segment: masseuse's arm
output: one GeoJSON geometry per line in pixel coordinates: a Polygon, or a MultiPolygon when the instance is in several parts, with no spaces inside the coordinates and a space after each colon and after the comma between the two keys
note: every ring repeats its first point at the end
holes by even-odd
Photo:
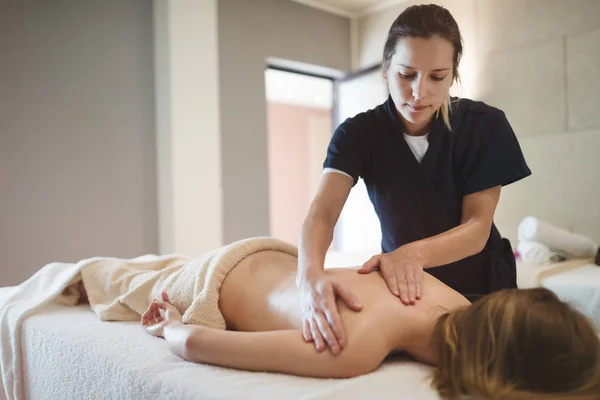
{"type": "Polygon", "coordinates": [[[501,185],[465,196],[463,200],[461,224],[456,227],[440,234],[407,244],[390,253],[374,256],[363,265],[359,272],[367,273],[379,267],[391,291],[396,295],[406,304],[410,304],[421,297],[421,285],[423,269],[431,268],[451,263],[473,255],[482,251],[489,237],[496,207],[500,198],[501,185]]]}
{"type": "Polygon", "coordinates": [[[476,254],[482,251],[488,241],[495,212],[500,197],[501,187],[498,186],[465,196],[463,200],[461,225],[435,236],[411,243],[409,246],[414,246],[417,252],[422,252],[425,262],[424,268],[430,268],[448,264],[476,254]]]}
{"type": "Polygon", "coordinates": [[[191,325],[185,325],[179,322],[175,322],[165,327],[164,336],[171,350],[177,355],[189,361],[244,370],[282,373],[321,378],[347,378],[369,373],[379,366],[391,348],[385,342],[381,335],[352,337],[347,349],[337,357],[327,352],[318,352],[309,344],[303,341],[298,330],[286,330],[263,332],[245,332],[229,331],[191,325]]]}
{"type": "Polygon", "coordinates": [[[323,175],[315,197],[311,204],[303,224],[300,236],[298,279],[300,280],[308,276],[322,272],[326,253],[333,239],[333,231],[352,186],[352,178],[338,173],[327,173],[323,175]]]}
{"type": "Polygon", "coordinates": [[[296,283],[299,290],[299,297],[303,312],[303,336],[306,341],[314,341],[315,347],[318,351],[322,351],[329,347],[335,356],[345,347],[346,339],[335,298],[340,297],[350,309],[358,311],[361,307],[352,293],[333,277],[324,273],[324,262],[326,253],[332,241],[334,228],[353,184],[352,178],[338,173],[327,173],[323,176],[316,195],[310,207],[301,231],[299,247],[299,262],[296,283]]]}

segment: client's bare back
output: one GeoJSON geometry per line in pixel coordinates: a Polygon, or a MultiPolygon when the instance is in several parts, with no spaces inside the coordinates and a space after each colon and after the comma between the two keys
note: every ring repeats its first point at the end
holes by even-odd
{"type": "MultiPolygon", "coordinates": [[[[264,251],[247,257],[228,275],[220,291],[220,308],[230,329],[241,331],[265,331],[294,329],[301,330],[302,313],[295,281],[297,266],[297,258],[283,253],[264,251]]],[[[423,285],[423,297],[415,305],[407,306],[391,293],[379,272],[374,272],[367,275],[358,274],[354,268],[327,269],[328,274],[335,274],[349,290],[353,292],[363,306],[363,311],[355,312],[349,309],[339,300],[338,305],[343,324],[349,338],[353,336],[353,332],[371,328],[394,341],[394,348],[407,351],[413,336],[422,336],[432,329],[436,319],[443,313],[451,309],[470,304],[465,298],[429,274],[425,274],[423,285]]]]}

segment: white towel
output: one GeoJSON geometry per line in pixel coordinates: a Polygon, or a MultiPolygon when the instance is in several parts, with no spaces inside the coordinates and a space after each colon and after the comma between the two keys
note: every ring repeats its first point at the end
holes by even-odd
{"type": "Polygon", "coordinates": [[[2,374],[4,389],[8,399],[24,399],[21,351],[21,328],[23,320],[28,316],[61,295],[64,289],[76,278],[80,271],[86,264],[96,259],[88,259],[77,264],[53,263],[47,265],[22,284],[14,288],[0,303],[0,339],[2,343],[1,350],[0,367],[2,374]]]}
{"type": "Polygon", "coordinates": [[[552,251],[562,254],[568,257],[586,258],[593,257],[596,253],[598,248],[598,244],[583,235],[572,233],[564,229],[559,228],[547,222],[534,217],[526,217],[521,222],[518,229],[518,237],[520,241],[530,241],[537,242],[546,246],[552,251]]]}
{"type": "Polygon", "coordinates": [[[531,264],[544,264],[549,263],[553,255],[552,251],[546,246],[540,243],[531,241],[522,240],[517,243],[517,250],[519,254],[521,259],[525,262],[531,264]]]}

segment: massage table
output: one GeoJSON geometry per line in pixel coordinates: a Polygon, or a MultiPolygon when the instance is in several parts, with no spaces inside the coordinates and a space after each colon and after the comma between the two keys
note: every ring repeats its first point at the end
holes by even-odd
{"type": "MultiPolygon", "coordinates": [[[[50,400],[55,399],[105,399],[126,400],[177,399],[214,400],[237,399],[243,400],[294,399],[312,400],[323,399],[363,399],[367,398],[388,399],[404,398],[409,399],[438,400],[439,396],[430,387],[431,368],[400,356],[390,357],[376,372],[356,378],[339,380],[306,378],[279,374],[250,372],[188,362],[171,353],[164,340],[148,335],[138,322],[103,322],[87,305],[67,306],[52,303],[26,318],[22,326],[23,374],[26,398],[50,400]]],[[[0,287],[0,299],[12,289],[0,287]]]]}
{"type": "MultiPolygon", "coordinates": [[[[87,305],[69,306],[50,303],[24,319],[21,332],[22,354],[22,374],[25,398],[36,399],[215,399],[326,399],[403,398],[419,400],[440,399],[430,385],[431,368],[403,357],[390,357],[374,372],[357,378],[340,380],[304,378],[279,374],[250,372],[190,363],[171,353],[165,342],[146,333],[138,322],[103,322],[87,305]]],[[[575,305],[594,321],[600,333],[600,268],[583,260],[544,266],[535,266],[518,263],[518,279],[520,288],[544,286],[556,292],[562,299],[575,305]]],[[[349,264],[359,266],[366,258],[366,254],[332,255],[327,258],[327,269],[349,264]]],[[[4,296],[8,296],[14,288],[0,288],[0,305],[4,296]]]]}

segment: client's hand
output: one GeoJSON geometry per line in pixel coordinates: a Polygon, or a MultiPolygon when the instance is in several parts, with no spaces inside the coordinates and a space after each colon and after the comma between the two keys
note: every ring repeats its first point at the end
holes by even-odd
{"type": "Polygon", "coordinates": [[[340,282],[333,276],[322,272],[310,278],[305,278],[298,283],[300,301],[303,311],[303,337],[306,342],[314,341],[315,347],[318,352],[325,350],[328,344],[333,355],[337,355],[346,346],[346,338],[336,301],[338,295],[349,308],[355,311],[360,311],[362,307],[352,293],[340,282]]]}
{"type": "Polygon", "coordinates": [[[182,317],[178,310],[171,304],[166,292],[162,292],[162,301],[155,299],[149,306],[147,310],[142,317],[142,324],[148,333],[157,337],[163,337],[163,331],[166,326],[174,322],[181,322],[182,317]]]}

